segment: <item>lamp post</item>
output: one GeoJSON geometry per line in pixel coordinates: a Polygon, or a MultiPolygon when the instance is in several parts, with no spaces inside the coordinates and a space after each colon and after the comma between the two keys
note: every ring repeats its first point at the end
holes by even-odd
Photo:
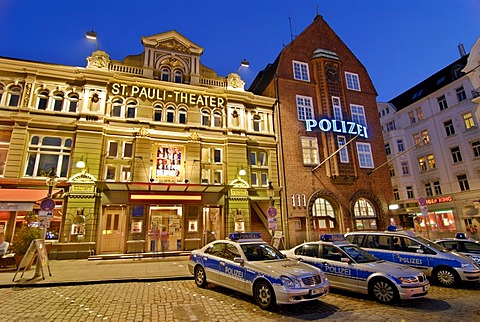
{"type": "Polygon", "coordinates": [[[93,30],[86,33],[86,38],[90,40],[93,40],[95,43],[97,52],[99,50],[98,45],[97,38],[97,34],[93,30]]]}
{"type": "Polygon", "coordinates": [[[269,198],[270,202],[270,206],[272,207],[274,206],[274,202],[273,198],[275,194],[275,191],[271,180],[270,182],[269,180],[268,185],[267,191],[267,195],[269,198]]]}
{"type": "Polygon", "coordinates": [[[247,68],[249,67],[249,63],[246,59],[242,59],[244,60],[242,61],[240,66],[237,71],[237,75],[239,73],[242,68],[243,66],[243,68],[247,68]]]}

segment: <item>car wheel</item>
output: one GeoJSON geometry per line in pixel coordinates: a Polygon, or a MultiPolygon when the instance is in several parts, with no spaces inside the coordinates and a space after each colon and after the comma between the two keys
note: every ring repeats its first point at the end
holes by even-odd
{"type": "Polygon", "coordinates": [[[207,283],[205,271],[203,267],[199,266],[198,265],[195,269],[194,275],[194,279],[197,286],[203,288],[207,285],[207,283]]]}
{"type": "Polygon", "coordinates": [[[264,310],[272,308],[276,303],[275,295],[273,289],[270,284],[265,281],[260,281],[255,285],[254,290],[254,299],[257,305],[264,310]]]}
{"type": "Polygon", "coordinates": [[[377,301],[382,303],[389,304],[396,302],[399,298],[398,291],[395,286],[392,282],[383,278],[379,278],[381,279],[376,279],[371,283],[370,288],[370,293],[377,301]]]}
{"type": "Polygon", "coordinates": [[[436,270],[435,269],[434,277],[437,282],[443,286],[447,286],[447,287],[456,285],[458,283],[458,279],[459,279],[455,271],[450,268],[444,267],[442,267],[436,270]]]}

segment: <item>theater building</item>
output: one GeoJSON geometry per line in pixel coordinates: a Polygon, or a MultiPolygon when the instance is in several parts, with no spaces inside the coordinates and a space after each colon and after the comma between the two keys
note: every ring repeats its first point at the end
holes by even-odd
{"type": "Polygon", "coordinates": [[[353,230],[371,230],[384,229],[390,221],[395,222],[395,218],[390,218],[389,205],[393,199],[390,180],[388,180],[388,167],[381,167],[387,160],[384,148],[376,101],[377,94],[366,69],[346,45],[323,19],[318,15],[310,25],[283,48],[274,62],[259,73],[250,88],[252,92],[278,99],[275,108],[279,138],[280,181],[283,204],[287,244],[293,246],[304,241],[317,240],[322,232],[342,233],[353,230]]]}
{"type": "Polygon", "coordinates": [[[188,250],[200,247],[213,239],[223,238],[231,231],[259,230],[269,241],[267,209],[279,203],[276,140],[273,115],[275,99],[252,94],[244,90],[244,83],[236,72],[223,78],[201,63],[202,48],[175,31],[140,38],[145,49],[141,54],[128,56],[121,60],[112,60],[106,52],[98,50],[88,57],[86,67],[76,67],[0,57],[0,226],[10,241],[25,214],[30,211],[43,215],[41,204],[49,195],[46,180],[50,175],[51,196],[56,205],[46,231],[46,238],[53,243],[51,258],[78,258],[94,254],[114,254],[159,251],[159,231],[168,230],[168,250],[188,250]]]}

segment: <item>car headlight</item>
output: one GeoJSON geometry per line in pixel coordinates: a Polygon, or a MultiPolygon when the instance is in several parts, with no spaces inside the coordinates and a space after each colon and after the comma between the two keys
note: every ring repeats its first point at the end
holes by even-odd
{"type": "Polygon", "coordinates": [[[296,288],[301,288],[301,283],[296,279],[292,279],[286,276],[281,276],[281,279],[285,287],[293,289],[296,288]]]}
{"type": "Polygon", "coordinates": [[[418,281],[417,277],[413,276],[409,276],[407,277],[400,277],[398,278],[402,284],[417,283],[418,283],[418,281]]]}
{"type": "Polygon", "coordinates": [[[476,268],[473,264],[469,263],[462,263],[461,266],[462,268],[467,269],[476,269],[476,268]]]}

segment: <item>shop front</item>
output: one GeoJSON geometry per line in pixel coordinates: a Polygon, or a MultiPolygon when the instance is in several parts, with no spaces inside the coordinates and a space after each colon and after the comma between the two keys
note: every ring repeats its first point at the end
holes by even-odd
{"type": "Polygon", "coordinates": [[[195,184],[169,184],[155,183],[143,184],[135,183],[115,184],[103,183],[99,185],[103,188],[102,205],[102,214],[100,218],[99,247],[99,254],[140,253],[156,253],[178,251],[186,251],[196,249],[215,239],[224,238],[225,233],[224,200],[224,186],[211,186],[195,184]]]}

